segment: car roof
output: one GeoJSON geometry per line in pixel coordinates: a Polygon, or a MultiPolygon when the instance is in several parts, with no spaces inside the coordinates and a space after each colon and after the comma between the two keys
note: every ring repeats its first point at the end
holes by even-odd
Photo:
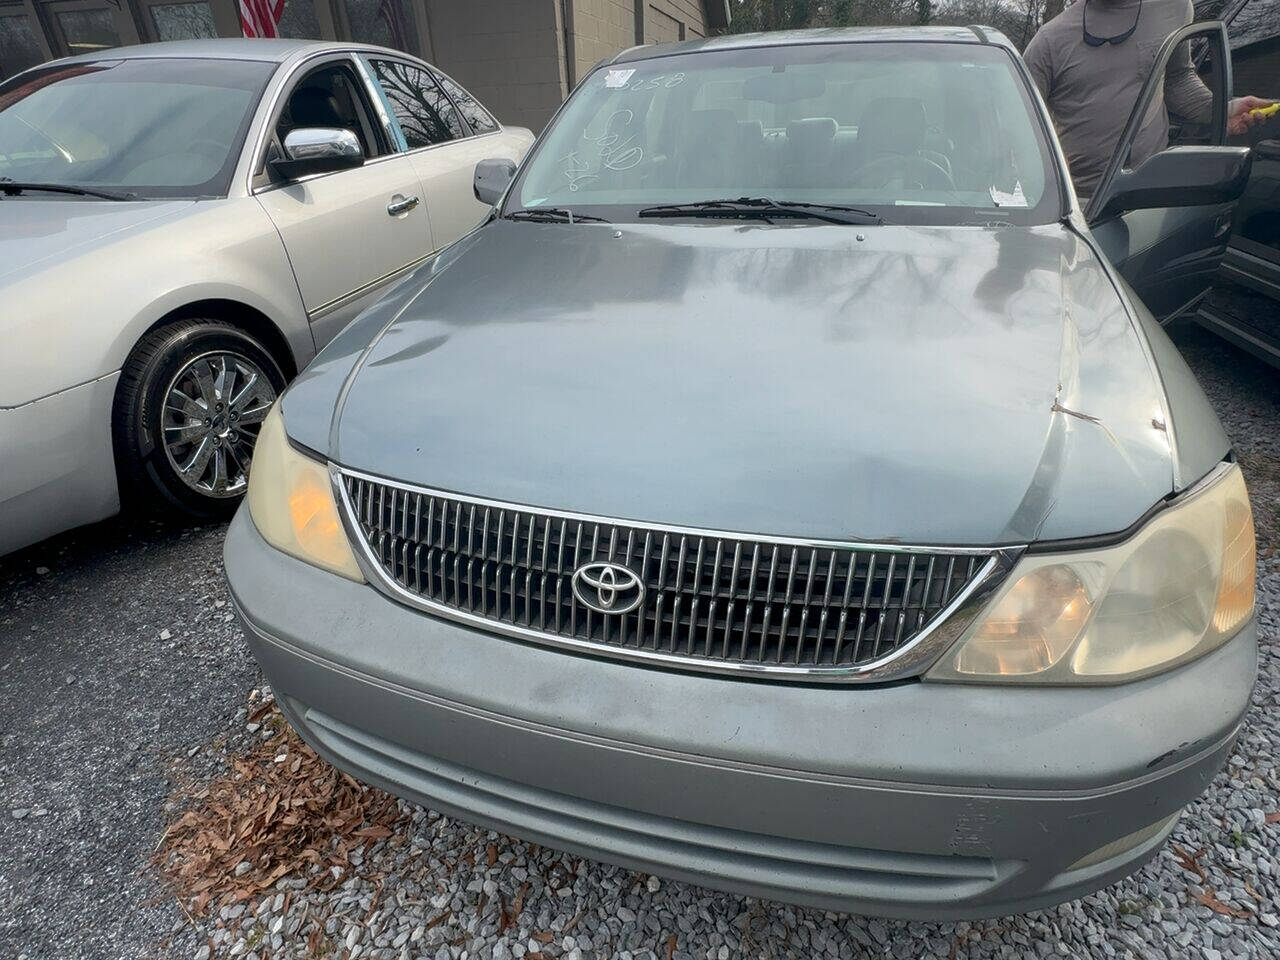
{"type": "Polygon", "coordinates": [[[621,63],[677,54],[809,44],[888,42],[934,42],[992,44],[1015,49],[1010,41],[996,29],[982,26],[933,26],[901,27],[825,28],[728,35],[694,39],[670,44],[638,46],[622,51],[608,63],[621,63]]]}
{"type": "Polygon", "coordinates": [[[403,53],[371,45],[348,42],[322,41],[271,38],[210,38],[206,39],[167,41],[104,49],[64,59],[58,62],[94,61],[132,59],[220,59],[283,63],[300,55],[330,50],[334,51],[365,50],[404,56],[403,53]]]}

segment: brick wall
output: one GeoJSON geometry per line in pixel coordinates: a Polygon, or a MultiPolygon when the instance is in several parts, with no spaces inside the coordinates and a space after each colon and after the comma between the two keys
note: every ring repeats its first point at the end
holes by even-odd
{"type": "Polygon", "coordinates": [[[529,127],[538,132],[567,94],[561,0],[425,0],[429,48],[425,57],[468,89],[504,123],[529,127]]]}
{"type": "Polygon", "coordinates": [[[572,13],[572,28],[575,50],[575,80],[580,80],[600,60],[636,44],[636,0],[573,0],[572,13]]]}
{"type": "Polygon", "coordinates": [[[707,28],[702,0],[572,0],[571,24],[574,46],[575,80],[580,79],[601,59],[637,44],[637,7],[643,18],[643,43],[662,43],[705,36],[707,28]]]}
{"type": "Polygon", "coordinates": [[[426,58],[459,81],[505,123],[523,125],[539,131],[568,93],[570,74],[576,83],[600,60],[637,44],[638,15],[645,43],[659,43],[705,36],[707,29],[703,0],[417,0],[425,11],[426,58]],[[566,9],[571,50],[566,58],[566,9]]]}

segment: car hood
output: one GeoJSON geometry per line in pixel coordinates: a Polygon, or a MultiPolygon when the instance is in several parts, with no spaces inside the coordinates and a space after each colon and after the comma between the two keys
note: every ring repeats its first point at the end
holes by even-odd
{"type": "Polygon", "coordinates": [[[1125,529],[1172,489],[1172,465],[1163,392],[1145,346],[1109,277],[1085,241],[1065,227],[854,227],[805,224],[545,224],[494,221],[462,241],[412,294],[398,294],[397,314],[356,363],[321,363],[301,394],[337,396],[337,380],[350,381],[332,422],[284,408],[291,432],[342,465],[410,483],[504,501],[707,529],[874,542],[988,544],[1095,535],[1125,529]]]}
{"type": "Polygon", "coordinates": [[[75,255],[123,232],[130,232],[161,218],[169,218],[192,206],[192,200],[117,202],[47,195],[0,198],[0,280],[16,275],[23,275],[52,261],[75,255]]]}

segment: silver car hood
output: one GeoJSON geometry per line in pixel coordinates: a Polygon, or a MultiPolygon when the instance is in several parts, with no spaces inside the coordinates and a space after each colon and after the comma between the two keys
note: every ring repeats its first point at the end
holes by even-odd
{"type": "Polygon", "coordinates": [[[351,328],[301,381],[284,406],[289,432],[343,465],[409,483],[500,500],[666,524],[819,538],[916,543],[989,544],[1096,535],[1125,529],[1172,489],[1172,463],[1164,395],[1146,347],[1107,274],[1083,240],[1062,226],[921,228],[743,224],[561,225],[495,221],[459,243],[413,292],[396,294],[398,315],[361,359],[331,423],[339,385],[353,368],[354,342],[374,335],[351,328]]]}
{"type": "Polygon", "coordinates": [[[118,202],[75,197],[35,194],[0,199],[0,282],[12,275],[24,275],[52,260],[70,257],[102,243],[111,241],[120,233],[133,231],[160,218],[171,217],[191,206],[194,201],[188,200],[118,202]]]}

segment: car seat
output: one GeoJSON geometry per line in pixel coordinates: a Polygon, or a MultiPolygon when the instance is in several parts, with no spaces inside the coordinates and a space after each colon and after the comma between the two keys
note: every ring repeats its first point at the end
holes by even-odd
{"type": "Polygon", "coordinates": [[[739,133],[737,120],[732,111],[725,109],[690,110],[685,121],[685,130],[677,163],[677,184],[682,187],[715,187],[732,192],[731,185],[739,183],[739,133]]]}
{"type": "Polygon", "coordinates": [[[893,158],[902,158],[902,176],[907,179],[915,175],[908,170],[922,167],[919,163],[912,163],[912,158],[920,158],[941,169],[949,177],[952,170],[946,155],[925,148],[927,129],[927,118],[924,104],[920,99],[903,97],[886,97],[871,101],[864,110],[858,126],[857,150],[858,166],[853,175],[856,183],[859,171],[867,169],[870,164],[879,164],[884,169],[893,158]]]}

